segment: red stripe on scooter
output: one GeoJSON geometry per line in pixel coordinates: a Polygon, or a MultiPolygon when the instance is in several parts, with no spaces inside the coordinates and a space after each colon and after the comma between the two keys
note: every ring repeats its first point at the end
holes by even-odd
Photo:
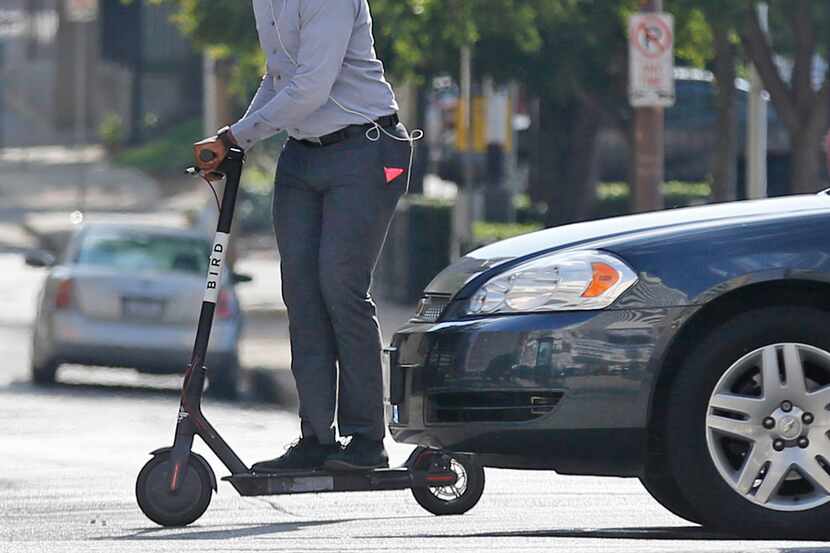
{"type": "Polygon", "coordinates": [[[447,476],[441,475],[442,476],[435,475],[437,476],[427,476],[425,481],[432,482],[447,482],[454,481],[457,477],[454,475],[445,475],[447,476]]]}
{"type": "Polygon", "coordinates": [[[180,469],[180,465],[176,464],[178,465],[174,465],[172,478],[171,479],[171,490],[173,490],[177,487],[177,483],[179,475],[180,469]]]}

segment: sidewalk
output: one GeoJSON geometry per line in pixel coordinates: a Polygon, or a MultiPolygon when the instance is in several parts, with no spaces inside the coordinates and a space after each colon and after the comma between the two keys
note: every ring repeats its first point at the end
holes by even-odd
{"type": "Polygon", "coordinates": [[[84,210],[137,211],[151,208],[159,201],[160,193],[157,183],[139,171],[114,166],[108,163],[101,148],[93,146],[77,149],[56,146],[50,147],[15,148],[4,149],[0,155],[0,196],[4,209],[23,209],[31,211],[84,210]]]}
{"type": "Polygon", "coordinates": [[[88,217],[95,217],[102,212],[108,212],[108,216],[126,217],[128,213],[135,217],[140,217],[139,213],[157,212],[161,196],[158,182],[138,171],[113,166],[106,161],[103,150],[99,147],[91,146],[78,149],[59,146],[46,147],[10,148],[0,151],[0,249],[12,251],[42,247],[59,249],[65,236],[70,233],[79,220],[69,216],[76,211],[81,211],[88,217]]]}

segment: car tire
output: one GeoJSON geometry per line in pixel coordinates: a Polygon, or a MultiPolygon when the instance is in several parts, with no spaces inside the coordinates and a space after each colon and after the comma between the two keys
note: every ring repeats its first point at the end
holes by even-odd
{"type": "Polygon", "coordinates": [[[238,358],[235,354],[224,358],[213,367],[209,367],[208,374],[209,385],[208,390],[210,394],[217,398],[229,400],[234,400],[238,398],[239,392],[239,380],[240,370],[238,358]]]}
{"type": "Polygon", "coordinates": [[[34,384],[44,386],[53,385],[56,381],[56,377],[59,364],[53,360],[49,360],[37,363],[33,362],[31,366],[31,379],[34,384]]]}
{"type": "Polygon", "coordinates": [[[647,469],[644,475],[639,478],[644,487],[653,498],[665,508],[677,516],[688,521],[698,524],[701,524],[703,520],[691,504],[685,499],[673,477],[661,471],[647,469]]]}
{"type": "MultiPolygon", "coordinates": [[[[802,438],[790,436],[787,443],[777,434],[794,428],[789,419],[770,429],[765,425],[774,417],[765,415],[771,405],[785,405],[779,398],[795,393],[793,403],[798,403],[797,384],[806,382],[801,404],[815,409],[816,403],[823,403],[830,388],[825,366],[830,356],[830,314],[813,308],[792,306],[757,309],[737,316],[711,331],[687,357],[671,387],[666,420],[666,447],[669,472],[683,497],[705,525],[733,535],[804,539],[830,538],[830,492],[826,485],[830,477],[830,468],[820,462],[816,451],[827,446],[823,440],[830,440],[819,425],[818,416],[826,423],[830,411],[817,412],[814,428],[798,423],[799,432],[809,432],[810,447],[798,449],[796,445],[785,445],[781,451],[771,448],[777,442],[789,444],[802,438]],[[790,379],[790,365],[798,367],[799,379],[790,379]],[[815,481],[823,484],[809,491],[815,481]],[[733,410],[732,405],[738,405],[745,411],[733,410]],[[786,357],[790,351],[798,351],[797,355],[786,357]],[[803,465],[806,471],[792,472],[803,465]],[[821,396],[809,396],[820,390],[821,396]],[[740,404],[732,402],[738,396],[740,404]]],[[[776,408],[772,415],[781,417],[776,408]]]]}
{"type": "Polygon", "coordinates": [[[37,385],[47,386],[55,383],[57,373],[60,363],[55,359],[50,356],[45,356],[38,353],[39,349],[37,342],[33,340],[30,356],[30,373],[32,382],[37,385]]]}
{"type": "Polygon", "coordinates": [[[60,365],[57,359],[48,354],[42,353],[44,342],[40,335],[40,324],[36,321],[32,335],[31,348],[29,351],[29,371],[33,383],[40,386],[48,386],[55,383],[60,365]]]}

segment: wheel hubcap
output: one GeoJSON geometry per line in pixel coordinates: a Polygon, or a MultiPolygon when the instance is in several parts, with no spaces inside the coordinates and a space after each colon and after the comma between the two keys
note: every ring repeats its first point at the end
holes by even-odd
{"type": "Polygon", "coordinates": [[[747,354],[725,372],[712,393],[706,415],[707,446],[711,457],[719,473],[733,490],[749,501],[772,510],[798,511],[811,509],[830,501],[830,353],[809,345],[790,343],[769,345],[747,354]]]}
{"type": "Polygon", "coordinates": [[[467,490],[467,486],[468,480],[467,473],[463,465],[454,459],[450,460],[450,469],[456,474],[457,478],[455,485],[433,488],[428,488],[434,496],[443,501],[454,501],[460,499],[467,490]]]}

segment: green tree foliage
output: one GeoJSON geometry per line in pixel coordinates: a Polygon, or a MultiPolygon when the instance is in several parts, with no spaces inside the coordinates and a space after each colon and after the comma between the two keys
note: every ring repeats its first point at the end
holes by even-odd
{"type": "Polygon", "coordinates": [[[819,82],[815,82],[814,63],[817,55],[827,60],[830,42],[826,29],[830,26],[830,3],[807,0],[771,0],[769,4],[770,36],[763,33],[755,8],[757,2],[747,2],[741,22],[737,26],[745,50],[758,71],[781,119],[788,129],[791,141],[790,191],[808,193],[819,189],[818,176],[822,134],[826,131],[830,102],[830,81],[826,73],[819,82]],[[785,75],[776,63],[783,54],[791,63],[792,71],[785,75]]]}
{"type": "MultiPolygon", "coordinates": [[[[551,206],[549,225],[586,217],[596,193],[593,186],[597,138],[602,122],[616,124],[628,134],[631,111],[627,102],[627,17],[640,6],[637,0],[369,0],[374,15],[377,49],[394,79],[411,79],[420,84],[427,84],[429,76],[444,72],[457,75],[460,48],[466,44],[474,47],[475,73],[491,75],[500,80],[522,82],[539,101],[539,114],[535,121],[538,150],[533,179],[536,199],[545,199],[551,206]]],[[[178,23],[200,44],[223,56],[232,53],[239,64],[238,80],[249,84],[242,97],[247,98],[264,61],[258,51],[250,3],[242,0],[161,0],[179,4],[178,23]]],[[[712,30],[706,24],[710,13],[704,9],[688,8],[678,20],[678,56],[695,65],[705,65],[713,56],[712,30]]],[[[697,4],[711,6],[718,14],[731,11],[717,8],[722,2],[703,0],[697,4]]]]}
{"type": "MultiPolygon", "coordinates": [[[[687,14],[699,11],[709,26],[712,37],[712,58],[706,57],[706,64],[713,68],[719,82],[731,82],[742,51],[748,61],[756,66],[779,116],[789,132],[792,146],[790,158],[790,192],[811,192],[821,186],[817,181],[822,135],[827,129],[828,109],[830,105],[830,82],[825,75],[820,83],[814,80],[814,62],[817,55],[826,60],[830,51],[830,38],[824,30],[830,25],[830,3],[807,0],[769,0],[769,34],[763,33],[757,14],[758,0],[727,2],[719,0],[668,0],[667,9],[687,14]]],[[[734,103],[726,96],[727,88],[719,85],[719,109],[722,115],[719,131],[720,140],[725,136],[724,115],[733,121],[737,115],[724,112],[727,106],[734,103]]],[[[721,188],[716,170],[714,193],[717,198],[721,188]]],[[[728,160],[722,157],[715,165],[721,165],[728,160]]],[[[730,153],[726,158],[735,159],[730,153]]],[[[726,151],[719,147],[719,153],[726,151]]]]}
{"type": "Polygon", "coordinates": [[[717,140],[712,169],[712,198],[716,201],[734,200],[737,195],[737,164],[738,130],[737,96],[734,84],[738,71],[740,38],[735,30],[745,8],[740,2],[724,2],[717,0],[668,0],[665,8],[676,16],[678,30],[676,39],[678,60],[685,65],[710,69],[714,72],[717,91],[717,140]]]}
{"type": "Polygon", "coordinates": [[[635,0],[526,0],[519,3],[527,11],[524,32],[532,41],[512,41],[509,33],[497,32],[481,35],[476,59],[479,69],[500,78],[521,81],[540,101],[534,123],[537,148],[532,174],[532,195],[550,206],[547,223],[551,225],[587,218],[596,195],[594,170],[597,159],[597,137],[603,121],[627,129],[630,116],[626,93],[627,75],[627,17],[638,6],[635,0]]]}

